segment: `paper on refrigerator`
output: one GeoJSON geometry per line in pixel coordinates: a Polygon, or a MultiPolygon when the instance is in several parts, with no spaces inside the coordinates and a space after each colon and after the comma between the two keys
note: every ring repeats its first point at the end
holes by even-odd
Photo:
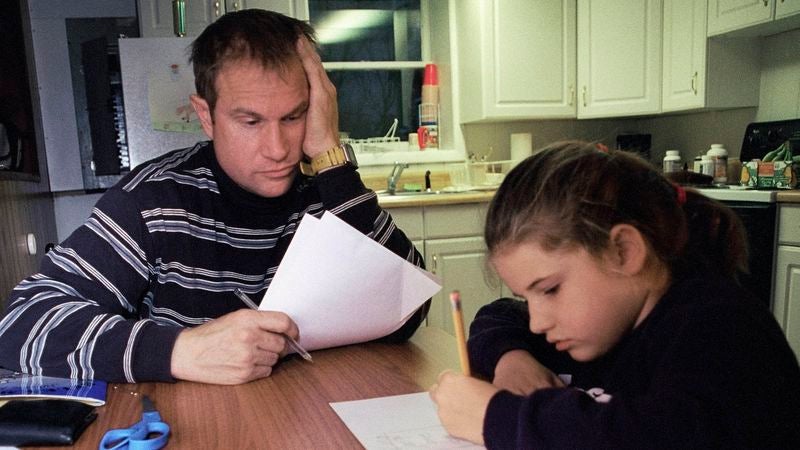
{"type": "Polygon", "coordinates": [[[300,331],[300,344],[309,350],[352,344],[382,337],[396,330],[428,299],[441,289],[441,282],[436,276],[411,264],[329,212],[325,212],[321,219],[308,215],[303,218],[258,309],[284,312],[296,322],[300,331]]]}

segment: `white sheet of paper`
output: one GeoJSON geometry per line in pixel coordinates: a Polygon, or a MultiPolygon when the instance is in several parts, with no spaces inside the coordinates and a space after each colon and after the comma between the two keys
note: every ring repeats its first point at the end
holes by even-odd
{"type": "Polygon", "coordinates": [[[442,426],[437,415],[435,405],[426,392],[419,393],[343,402],[330,403],[330,405],[363,446],[368,450],[411,449],[480,449],[484,447],[450,436],[442,426]]]}
{"type": "Polygon", "coordinates": [[[282,311],[290,316],[298,325],[300,332],[299,343],[308,350],[318,349],[363,342],[385,336],[398,328],[428,299],[442,288],[437,276],[415,266],[360,232],[327,210],[320,220],[308,214],[304,216],[270,285],[259,306],[260,310],[282,311]]]}

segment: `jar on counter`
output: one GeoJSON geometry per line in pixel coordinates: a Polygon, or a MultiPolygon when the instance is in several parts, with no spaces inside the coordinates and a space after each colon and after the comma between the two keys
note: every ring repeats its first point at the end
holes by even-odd
{"type": "Polygon", "coordinates": [[[699,173],[713,177],[715,168],[714,162],[711,156],[707,155],[702,155],[701,158],[700,169],[699,173]]]}
{"type": "Polygon", "coordinates": [[[722,144],[712,144],[710,149],[708,150],[707,155],[711,157],[712,161],[714,162],[713,179],[714,184],[727,184],[727,167],[728,153],[722,144]]]}
{"type": "Polygon", "coordinates": [[[663,173],[677,172],[682,169],[682,163],[680,154],[679,150],[667,150],[665,155],[663,159],[663,173]]]}

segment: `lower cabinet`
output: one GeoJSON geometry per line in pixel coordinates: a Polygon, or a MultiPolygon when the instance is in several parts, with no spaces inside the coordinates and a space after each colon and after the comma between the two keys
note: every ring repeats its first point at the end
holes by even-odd
{"type": "Polygon", "coordinates": [[[460,290],[465,327],[467,330],[476,313],[480,307],[502,296],[510,296],[510,292],[487,264],[483,232],[487,203],[470,203],[468,204],[430,206],[407,208],[386,208],[399,228],[403,230],[416,247],[424,256],[427,269],[441,278],[443,285],[442,290],[433,297],[427,325],[443,329],[450,334],[454,333],[449,293],[454,290],[460,290]]]}
{"type": "Polygon", "coordinates": [[[481,306],[503,295],[500,281],[487,266],[485,245],[482,236],[425,240],[425,259],[430,271],[441,277],[443,284],[442,290],[433,297],[427,325],[441,328],[452,335],[454,331],[449,294],[454,290],[460,290],[465,329],[467,329],[481,306]]]}
{"type": "Polygon", "coordinates": [[[800,206],[790,205],[781,205],[779,210],[778,227],[778,245],[776,255],[776,268],[773,307],[773,314],[783,329],[789,342],[798,358],[800,359],[800,206]]]}

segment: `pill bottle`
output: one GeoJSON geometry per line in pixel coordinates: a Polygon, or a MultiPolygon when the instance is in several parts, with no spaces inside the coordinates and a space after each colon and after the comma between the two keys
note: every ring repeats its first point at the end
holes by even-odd
{"type": "Polygon", "coordinates": [[[678,172],[682,169],[682,165],[680,153],[678,150],[667,150],[665,155],[663,159],[663,173],[678,172]]]}
{"type": "Polygon", "coordinates": [[[696,173],[702,173],[701,166],[702,157],[699,155],[694,158],[693,163],[693,167],[692,171],[696,173]]]}
{"type": "Polygon", "coordinates": [[[699,173],[706,175],[712,176],[713,178],[715,168],[714,163],[711,156],[707,155],[702,155],[701,158],[700,170],[699,173]]]}
{"type": "Polygon", "coordinates": [[[728,153],[722,144],[711,144],[711,147],[706,154],[714,161],[713,184],[727,184],[727,165],[728,153]]]}

